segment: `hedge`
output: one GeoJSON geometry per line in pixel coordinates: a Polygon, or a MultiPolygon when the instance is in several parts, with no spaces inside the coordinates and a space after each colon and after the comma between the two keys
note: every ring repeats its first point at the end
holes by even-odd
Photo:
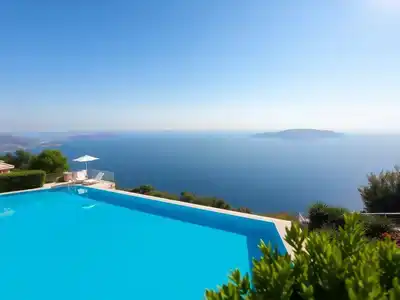
{"type": "Polygon", "coordinates": [[[0,174],[0,192],[8,192],[20,190],[30,189],[42,187],[45,181],[46,173],[40,170],[28,170],[26,171],[15,171],[8,173],[4,174],[0,174]]]}

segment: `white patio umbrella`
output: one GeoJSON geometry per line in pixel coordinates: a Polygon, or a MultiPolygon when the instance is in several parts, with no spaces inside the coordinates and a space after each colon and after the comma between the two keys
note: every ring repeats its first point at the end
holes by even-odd
{"type": "Polygon", "coordinates": [[[100,159],[92,156],[86,155],[83,156],[79,157],[75,159],[73,159],[73,161],[80,162],[84,162],[86,166],[86,172],[88,169],[88,162],[100,159]]]}

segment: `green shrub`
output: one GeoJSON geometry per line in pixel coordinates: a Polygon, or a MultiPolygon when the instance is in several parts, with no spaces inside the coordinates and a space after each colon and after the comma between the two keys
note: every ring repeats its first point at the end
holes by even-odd
{"type": "Polygon", "coordinates": [[[249,208],[245,207],[240,207],[237,209],[235,209],[236,211],[244,213],[251,214],[252,212],[249,208]]]}
{"type": "Polygon", "coordinates": [[[397,166],[395,166],[394,170],[388,171],[382,171],[379,175],[372,173],[368,175],[368,185],[360,187],[359,191],[364,204],[365,210],[369,213],[375,213],[390,212],[395,213],[400,212],[400,168],[397,166]]]}
{"type": "MultiPolygon", "coordinates": [[[[323,229],[327,230],[331,229],[338,230],[339,228],[344,226],[344,214],[349,212],[347,209],[339,207],[330,207],[323,203],[316,203],[310,207],[309,212],[309,216],[310,222],[308,228],[310,230],[323,229]]],[[[364,226],[365,235],[370,238],[379,238],[385,233],[393,233],[395,226],[391,220],[385,217],[369,215],[362,215],[361,220],[364,226]]]]}
{"type": "Polygon", "coordinates": [[[263,214],[263,216],[273,218],[285,220],[295,222],[299,221],[298,220],[298,218],[294,215],[284,212],[281,212],[277,213],[273,213],[263,214]]]}
{"type": "MultiPolygon", "coordinates": [[[[215,208],[228,209],[232,209],[230,205],[222,199],[214,197],[210,197],[198,196],[192,193],[188,192],[182,192],[179,199],[180,201],[185,202],[191,203],[199,205],[215,207],[215,208]]],[[[246,208],[241,208],[237,210],[239,211],[246,212],[250,213],[250,210],[246,208]]]]}
{"type": "Polygon", "coordinates": [[[36,170],[42,170],[48,173],[61,173],[68,170],[69,166],[66,157],[58,150],[51,150],[47,149],[42,151],[41,153],[33,158],[30,163],[29,169],[36,170]]]}
{"type": "Polygon", "coordinates": [[[309,209],[308,215],[309,217],[309,229],[312,230],[322,228],[324,224],[328,222],[328,215],[325,210],[326,210],[327,206],[326,204],[318,202],[318,203],[313,204],[309,209]]]}
{"type": "MultiPolygon", "coordinates": [[[[206,206],[229,210],[233,210],[250,214],[253,212],[248,208],[244,207],[236,208],[231,207],[229,203],[222,199],[215,197],[209,197],[199,196],[193,193],[185,191],[180,193],[180,196],[166,192],[156,190],[153,186],[149,185],[142,185],[132,189],[122,189],[129,192],[145,194],[158,197],[189,203],[206,206]]],[[[295,216],[292,216],[286,213],[279,213],[270,215],[271,217],[283,219],[292,221],[297,220],[295,216]]]]}
{"type": "Polygon", "coordinates": [[[249,300],[274,299],[292,300],[297,299],[357,300],[376,299],[400,299],[400,249],[396,247],[395,243],[388,239],[382,241],[370,240],[365,237],[364,227],[358,214],[346,214],[344,218],[346,224],[337,231],[308,232],[307,230],[301,230],[299,224],[294,224],[287,231],[286,241],[294,248],[293,259],[287,254],[281,257],[275,250],[261,242],[260,248],[263,254],[260,260],[253,260],[252,280],[248,274],[242,275],[239,270],[233,271],[229,277],[230,281],[215,290],[207,290],[205,294],[207,300],[236,300],[245,299],[249,300]]]}
{"type": "MultiPolygon", "coordinates": [[[[198,196],[192,193],[188,192],[181,192],[180,196],[166,192],[156,190],[153,186],[149,185],[142,185],[132,189],[127,189],[129,192],[145,194],[158,197],[190,203],[206,206],[209,206],[224,209],[233,209],[228,203],[221,199],[214,197],[206,197],[198,196]]],[[[239,211],[250,212],[250,210],[246,208],[240,208],[239,211]]]]}
{"type": "Polygon", "coordinates": [[[151,192],[155,190],[155,188],[153,186],[149,185],[144,185],[140,186],[140,191],[142,194],[146,194],[151,192]]]}
{"type": "Polygon", "coordinates": [[[156,190],[155,189],[153,186],[149,185],[141,185],[141,186],[131,189],[130,192],[136,193],[147,194],[156,190]]]}
{"type": "Polygon", "coordinates": [[[196,196],[192,193],[188,192],[184,191],[186,192],[181,192],[180,197],[180,199],[179,200],[183,202],[194,203],[196,200],[196,196]]]}
{"type": "Polygon", "coordinates": [[[12,172],[4,174],[0,174],[0,192],[7,192],[21,190],[36,188],[42,187],[45,181],[45,172],[40,170],[28,170],[26,171],[22,171],[12,172]]]}
{"type": "Polygon", "coordinates": [[[209,206],[222,209],[227,209],[227,210],[231,209],[231,206],[226,202],[222,199],[221,199],[214,197],[196,197],[196,199],[191,203],[194,203],[200,205],[209,206]]]}
{"type": "Polygon", "coordinates": [[[366,215],[362,215],[362,220],[365,225],[365,230],[366,236],[370,237],[371,238],[381,238],[384,233],[388,233],[390,234],[394,233],[395,229],[395,226],[391,220],[385,217],[380,216],[366,215]]]}
{"type": "Polygon", "coordinates": [[[343,218],[343,214],[350,212],[346,209],[341,207],[331,207],[322,202],[318,202],[314,204],[309,208],[309,230],[320,229],[326,227],[335,227],[342,226],[344,221],[343,218]]]}
{"type": "Polygon", "coordinates": [[[167,192],[157,191],[152,191],[147,194],[151,196],[158,197],[173,200],[179,200],[179,196],[167,192]]]}

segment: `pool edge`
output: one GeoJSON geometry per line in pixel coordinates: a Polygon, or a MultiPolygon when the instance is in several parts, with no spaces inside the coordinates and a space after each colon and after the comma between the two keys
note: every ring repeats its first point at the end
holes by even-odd
{"type": "MultiPolygon", "coordinates": [[[[275,227],[288,254],[293,258],[293,250],[291,246],[286,242],[285,238],[286,232],[286,228],[291,228],[292,222],[290,221],[267,217],[253,214],[249,214],[241,212],[217,208],[195,204],[174,200],[158,197],[146,195],[119,190],[112,189],[93,186],[87,186],[79,184],[72,184],[68,186],[81,186],[87,188],[100,190],[112,193],[117,193],[129,196],[133,196],[143,198],[149,200],[161,202],[193,208],[202,210],[211,211],[217,213],[225,214],[239,217],[272,223],[275,227]]],[[[0,193],[0,197],[2,196],[23,193],[45,190],[55,189],[65,187],[65,185],[61,185],[57,186],[45,186],[38,188],[25,190],[0,193]]]]}
{"type": "MultiPolygon", "coordinates": [[[[150,200],[188,207],[202,210],[211,211],[217,213],[225,214],[250,219],[266,222],[273,223],[277,231],[288,254],[291,256],[293,255],[293,249],[286,241],[284,237],[286,236],[286,228],[290,229],[292,222],[290,221],[267,217],[235,211],[217,208],[195,204],[174,200],[158,197],[136,193],[119,190],[112,190],[104,188],[98,187],[91,187],[85,186],[85,188],[95,189],[110,192],[117,193],[125,195],[138,197],[150,200]]],[[[80,184],[75,186],[81,186],[80,184]]]]}
{"type": "Polygon", "coordinates": [[[0,193],[0,197],[3,196],[5,196],[15,194],[31,192],[43,190],[47,190],[53,188],[49,186],[42,186],[44,187],[30,189],[14,191],[10,192],[4,192],[0,193]]]}

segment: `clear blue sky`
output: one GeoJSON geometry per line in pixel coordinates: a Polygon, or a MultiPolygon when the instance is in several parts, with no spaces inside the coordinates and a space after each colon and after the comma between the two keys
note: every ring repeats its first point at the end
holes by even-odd
{"type": "Polygon", "coordinates": [[[162,129],[213,130],[238,129],[249,130],[294,128],[323,128],[353,131],[365,131],[400,132],[400,0],[394,0],[284,0],[253,0],[249,1],[229,0],[149,0],[145,1],[123,0],[78,0],[60,1],[2,0],[0,7],[0,131],[23,130],[57,131],[62,130],[119,130],[155,130],[162,129]]]}

